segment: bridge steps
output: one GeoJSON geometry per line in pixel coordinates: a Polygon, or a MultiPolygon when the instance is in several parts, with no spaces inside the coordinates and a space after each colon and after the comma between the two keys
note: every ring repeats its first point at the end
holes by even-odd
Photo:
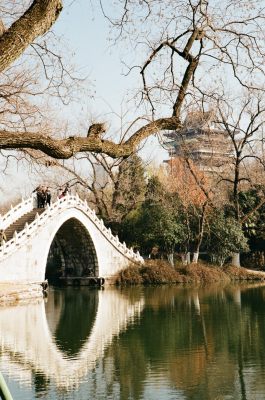
{"type": "Polygon", "coordinates": [[[5,233],[8,241],[13,238],[14,233],[15,231],[18,233],[24,229],[26,223],[30,224],[30,223],[34,221],[35,218],[37,213],[40,215],[41,214],[46,210],[43,208],[34,208],[33,210],[25,214],[17,220],[7,228],[6,227],[5,233]]]}

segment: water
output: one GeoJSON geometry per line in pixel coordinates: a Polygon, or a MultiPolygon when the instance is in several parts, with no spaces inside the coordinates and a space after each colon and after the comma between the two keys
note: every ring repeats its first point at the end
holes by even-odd
{"type": "Polygon", "coordinates": [[[38,399],[71,399],[164,400],[178,399],[201,400],[252,400],[265,399],[265,286],[259,285],[214,287],[200,289],[171,286],[153,288],[107,289],[103,290],[83,288],[50,289],[48,298],[28,304],[0,308],[0,367],[15,400],[38,399]]]}

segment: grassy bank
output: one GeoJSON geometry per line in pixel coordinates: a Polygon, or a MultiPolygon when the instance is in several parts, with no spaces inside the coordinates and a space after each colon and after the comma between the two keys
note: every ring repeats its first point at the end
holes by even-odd
{"type": "Polygon", "coordinates": [[[173,268],[170,264],[165,261],[159,260],[147,260],[144,265],[133,265],[126,269],[120,272],[116,279],[115,283],[118,285],[145,285],[174,284],[178,283],[187,284],[202,284],[218,282],[223,282],[227,283],[240,280],[244,281],[248,280],[265,281],[265,272],[259,272],[253,271],[243,268],[239,268],[230,266],[220,267],[208,264],[202,264],[178,265],[173,268]]]}

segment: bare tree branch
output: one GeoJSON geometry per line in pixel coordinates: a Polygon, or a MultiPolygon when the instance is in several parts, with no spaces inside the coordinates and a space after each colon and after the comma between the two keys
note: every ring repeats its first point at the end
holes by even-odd
{"type": "Polygon", "coordinates": [[[50,156],[59,159],[67,159],[79,152],[87,152],[104,153],[114,158],[123,157],[127,157],[134,153],[140,143],[149,136],[162,130],[175,130],[180,128],[179,120],[174,117],[164,118],[151,122],[138,130],[125,142],[117,144],[111,141],[103,139],[98,136],[93,135],[88,137],[72,136],[66,139],[57,139],[41,134],[43,133],[17,132],[16,133],[0,130],[0,148],[5,149],[24,149],[22,148],[38,149],[50,156]]]}

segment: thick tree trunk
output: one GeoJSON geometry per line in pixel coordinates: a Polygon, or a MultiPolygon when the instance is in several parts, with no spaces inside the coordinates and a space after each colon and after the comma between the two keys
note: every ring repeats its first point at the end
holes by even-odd
{"type": "Polygon", "coordinates": [[[168,261],[173,267],[174,265],[174,253],[170,253],[168,254],[167,255],[168,261]]]}
{"type": "Polygon", "coordinates": [[[198,263],[199,253],[200,252],[194,252],[193,254],[192,263],[198,263]]]}
{"type": "Polygon", "coordinates": [[[21,56],[27,47],[38,37],[47,32],[57,19],[62,9],[62,0],[35,0],[24,14],[16,21],[0,36],[0,72],[2,72],[21,56]]]}
{"type": "Polygon", "coordinates": [[[233,253],[232,258],[231,264],[234,266],[239,267],[240,267],[240,254],[239,252],[237,253],[233,253]]]}

